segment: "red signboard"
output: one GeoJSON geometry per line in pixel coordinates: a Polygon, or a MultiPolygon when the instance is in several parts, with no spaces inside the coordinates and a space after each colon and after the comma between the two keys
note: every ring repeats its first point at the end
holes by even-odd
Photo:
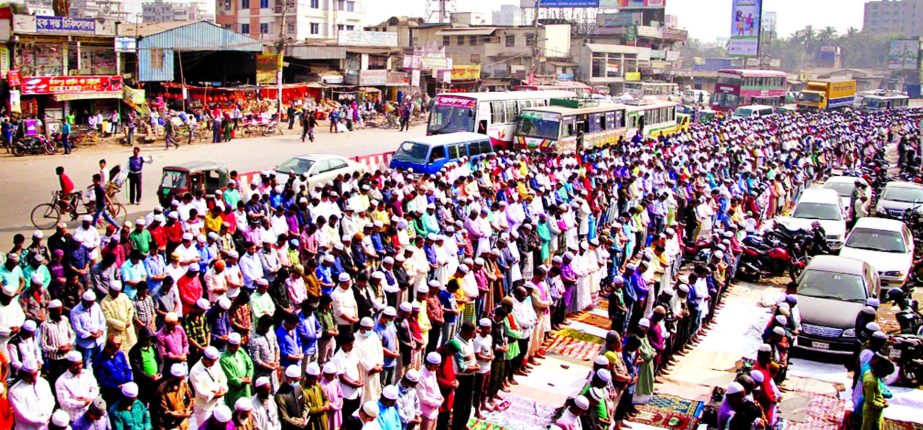
{"type": "Polygon", "coordinates": [[[10,70],[8,73],[8,82],[10,87],[13,88],[17,87],[21,85],[21,76],[19,70],[10,70]]]}
{"type": "Polygon", "coordinates": [[[440,105],[471,108],[476,107],[477,103],[475,99],[467,97],[441,96],[436,98],[435,104],[440,105]]]}
{"type": "Polygon", "coordinates": [[[107,92],[122,91],[122,77],[117,75],[112,76],[61,76],[39,77],[28,77],[23,79],[22,90],[22,95],[61,94],[68,94],[84,92],[107,92]]]}

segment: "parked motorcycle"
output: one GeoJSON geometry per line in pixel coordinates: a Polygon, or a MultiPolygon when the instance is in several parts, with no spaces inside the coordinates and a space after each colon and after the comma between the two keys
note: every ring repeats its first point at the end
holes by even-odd
{"type": "Polygon", "coordinates": [[[890,342],[891,348],[889,357],[895,364],[898,369],[898,374],[902,385],[917,387],[923,380],[923,337],[916,335],[911,335],[899,334],[891,337],[890,342]]]}
{"type": "Polygon", "coordinates": [[[55,153],[56,149],[54,142],[48,140],[42,135],[37,135],[35,136],[26,136],[14,139],[11,146],[13,155],[16,156],[23,156],[29,154],[34,155],[43,154],[43,153],[51,155],[55,153]]]}
{"type": "Polygon", "coordinates": [[[908,291],[898,288],[892,288],[887,293],[887,300],[898,307],[899,311],[897,312],[895,317],[899,324],[902,334],[910,334],[923,336],[923,314],[921,314],[917,301],[912,299],[909,288],[908,291]]]}
{"type": "Polygon", "coordinates": [[[716,235],[706,239],[702,238],[692,243],[686,242],[683,247],[684,255],[684,259],[688,261],[699,262],[704,262],[709,261],[711,256],[720,240],[716,235]]]}
{"type": "Polygon", "coordinates": [[[770,237],[764,238],[752,235],[744,239],[741,244],[742,251],[736,277],[746,280],[761,281],[763,277],[774,277],[781,276],[787,273],[794,282],[807,264],[807,257],[804,251],[804,243],[797,245],[786,245],[780,240],[770,237]]]}

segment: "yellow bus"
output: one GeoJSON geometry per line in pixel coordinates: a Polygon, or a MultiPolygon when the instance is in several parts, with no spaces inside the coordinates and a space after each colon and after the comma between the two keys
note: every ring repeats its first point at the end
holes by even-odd
{"type": "Polygon", "coordinates": [[[633,137],[643,125],[642,136],[658,137],[661,135],[668,135],[688,128],[689,124],[688,119],[684,120],[680,117],[681,123],[677,122],[677,103],[662,101],[652,101],[643,100],[636,104],[631,104],[626,107],[626,116],[627,138],[633,137]]]}
{"type": "Polygon", "coordinates": [[[626,135],[625,121],[626,109],[624,105],[602,103],[596,106],[584,107],[570,107],[555,105],[523,109],[520,114],[513,140],[514,148],[558,153],[577,150],[578,138],[582,136],[583,149],[617,143],[620,137],[624,139],[626,135]]]}

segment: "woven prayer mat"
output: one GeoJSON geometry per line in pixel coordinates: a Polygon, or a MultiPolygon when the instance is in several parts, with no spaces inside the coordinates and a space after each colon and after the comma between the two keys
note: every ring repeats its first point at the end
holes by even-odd
{"type": "Polygon", "coordinates": [[[649,404],[637,405],[638,413],[631,418],[631,422],[643,424],[661,428],[687,430],[696,428],[701,417],[704,406],[703,402],[689,400],[670,395],[656,395],[649,404]]]}
{"type": "Polygon", "coordinates": [[[923,430],[923,424],[885,419],[884,424],[882,430],[923,430]]]}
{"type": "Polygon", "coordinates": [[[510,402],[509,407],[501,411],[485,412],[485,419],[481,420],[472,417],[468,424],[471,429],[491,430],[521,430],[542,429],[551,424],[552,418],[556,411],[556,406],[546,404],[515,396],[508,396],[505,400],[510,402]]]}
{"type": "Polygon", "coordinates": [[[591,312],[584,312],[572,319],[575,321],[594,326],[606,330],[610,330],[612,323],[608,317],[591,312]]]}
{"type": "MultiPolygon", "coordinates": [[[[789,430],[835,430],[839,429],[844,418],[844,414],[849,402],[848,400],[843,399],[839,399],[835,397],[813,394],[807,401],[806,407],[802,408],[793,414],[787,414],[787,419],[784,429],[789,430]]],[[[788,402],[787,398],[783,403],[788,402]]]]}
{"type": "Polygon", "coordinates": [[[600,345],[604,344],[604,339],[573,329],[565,328],[551,334],[552,338],[550,343],[546,348],[546,352],[558,354],[578,360],[587,361],[594,359],[598,354],[600,349],[600,345]]]}

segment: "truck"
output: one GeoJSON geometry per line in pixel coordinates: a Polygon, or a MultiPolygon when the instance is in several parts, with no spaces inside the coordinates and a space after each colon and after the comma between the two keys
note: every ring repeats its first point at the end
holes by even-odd
{"type": "Polygon", "coordinates": [[[813,80],[808,82],[797,98],[796,104],[799,109],[818,110],[830,110],[845,107],[852,107],[856,96],[856,80],[841,80],[829,79],[827,80],[813,80]]]}

